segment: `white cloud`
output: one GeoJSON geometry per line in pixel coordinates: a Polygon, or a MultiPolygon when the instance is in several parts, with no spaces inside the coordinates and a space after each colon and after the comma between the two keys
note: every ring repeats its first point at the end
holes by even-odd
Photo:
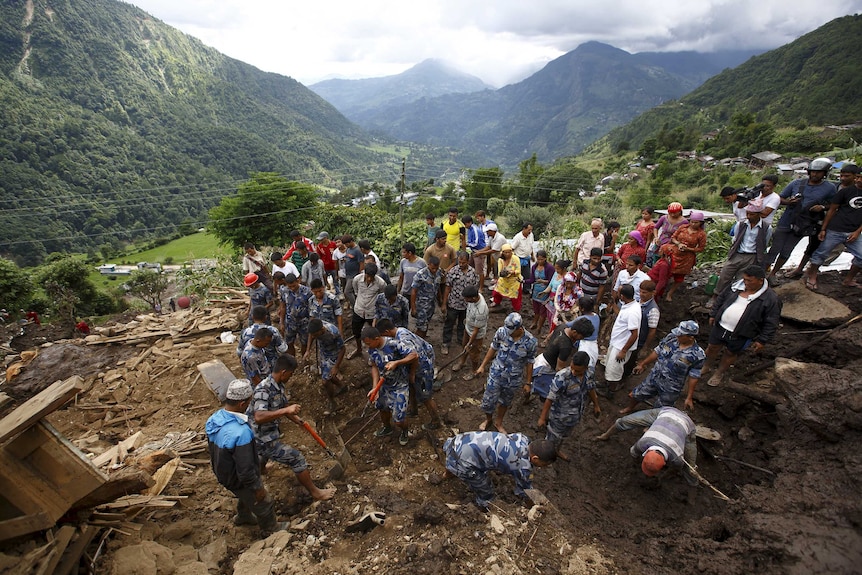
{"type": "Polygon", "coordinates": [[[352,78],[374,77],[399,73],[427,58],[440,58],[497,86],[520,79],[587,40],[598,40],[632,52],[642,51],[744,49],[769,49],[778,47],[832,19],[862,10],[862,0],[699,0],[607,0],[601,3],[583,0],[541,0],[532,3],[510,0],[429,0],[413,3],[391,0],[286,2],[275,0],[135,0],[131,3],[224,53],[265,70],[291,76],[306,84],[333,77],[352,78]]]}

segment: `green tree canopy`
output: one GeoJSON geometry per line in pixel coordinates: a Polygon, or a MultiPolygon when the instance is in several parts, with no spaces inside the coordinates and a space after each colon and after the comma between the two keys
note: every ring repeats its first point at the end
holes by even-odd
{"type": "Polygon", "coordinates": [[[129,294],[135,297],[142,299],[152,307],[155,308],[156,304],[161,305],[161,301],[162,295],[168,287],[169,280],[167,275],[150,269],[136,270],[132,272],[130,279],[126,282],[129,287],[129,294]]]}
{"type": "Polygon", "coordinates": [[[240,185],[237,194],[223,198],[219,205],[209,211],[209,227],[222,244],[229,245],[239,248],[246,242],[251,242],[257,245],[284,245],[289,238],[290,231],[301,227],[312,218],[317,205],[317,191],[313,186],[288,180],[274,173],[256,173],[246,182],[240,185]]]}
{"type": "Polygon", "coordinates": [[[27,305],[32,295],[34,287],[28,274],[23,272],[14,262],[4,258],[0,258],[0,295],[0,308],[4,308],[13,313],[27,305]]]}

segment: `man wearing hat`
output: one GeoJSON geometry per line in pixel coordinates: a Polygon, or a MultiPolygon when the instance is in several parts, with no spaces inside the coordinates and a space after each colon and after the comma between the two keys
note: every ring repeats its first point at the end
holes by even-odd
{"type": "Polygon", "coordinates": [[[492,424],[500,433],[506,433],[502,423],[503,418],[514,397],[516,390],[521,386],[525,394],[530,392],[532,382],[533,366],[538,345],[537,339],[524,328],[521,314],[514,312],[507,316],[502,327],[498,328],[493,338],[489,349],[475,374],[481,376],[489,362],[491,363],[481,405],[481,409],[486,417],[479,430],[491,430],[492,424]]]}
{"type": "Polygon", "coordinates": [[[268,495],[261,478],[260,460],[253,432],[246,411],[250,404],[253,393],[252,385],[248,380],[238,379],[229,383],[223,408],[215,412],[205,424],[212,469],[219,483],[232,492],[237,498],[237,514],[233,520],[236,525],[257,524],[265,534],[284,529],[290,524],[277,522],[272,498],[268,495]]]}
{"type": "Polygon", "coordinates": [[[273,296],[271,291],[265,286],[256,273],[249,273],[244,276],[244,285],[248,288],[248,292],[250,300],[247,312],[248,322],[248,326],[253,325],[252,311],[255,306],[262,306],[268,310],[265,322],[268,326],[271,322],[269,314],[269,310],[273,305],[273,296]]]}
{"type": "Polygon", "coordinates": [[[288,346],[288,353],[295,355],[295,340],[299,340],[301,350],[304,354],[308,335],[308,324],[310,317],[310,305],[309,300],[314,297],[309,286],[301,284],[299,278],[290,273],[285,279],[286,289],[281,290],[281,299],[282,303],[280,311],[282,325],[284,330],[284,340],[288,346]]]}
{"type": "MultiPolygon", "coordinates": [[[[489,222],[484,225],[484,230],[487,236],[486,246],[473,253],[474,257],[479,256],[483,256],[489,258],[487,268],[489,276],[498,277],[497,264],[503,245],[507,244],[508,240],[503,234],[498,231],[497,225],[493,222],[489,222]]],[[[483,282],[480,286],[480,292],[484,285],[484,277],[483,282]]]]}
{"type": "Polygon", "coordinates": [[[695,338],[700,328],[695,320],[687,320],[682,322],[667,335],[649,355],[635,366],[633,373],[638,374],[642,373],[647,365],[655,362],[655,365],[644,381],[634,388],[630,394],[629,406],[620,411],[621,415],[631,413],[638,404],[655,397],[654,407],[673,406],[688,382],[688,389],[685,405],[685,409],[693,409],[693,396],[705,359],[705,352],[697,343],[695,338]]]}
{"type": "Polygon", "coordinates": [[[761,265],[765,264],[766,249],[769,233],[769,228],[761,216],[763,204],[761,200],[757,198],[748,202],[743,209],[745,213],[745,219],[739,222],[736,227],[734,241],[730,249],[726,260],[722,267],[719,278],[711,298],[706,307],[711,308],[717,297],[728,285],[737,280],[743,270],[752,264],[761,265]]]}
{"type": "Polygon", "coordinates": [[[331,241],[328,232],[323,231],[318,234],[315,250],[323,264],[325,272],[327,277],[331,278],[333,289],[337,298],[341,293],[341,287],[338,278],[338,264],[333,255],[336,248],[335,242],[331,241]]]}

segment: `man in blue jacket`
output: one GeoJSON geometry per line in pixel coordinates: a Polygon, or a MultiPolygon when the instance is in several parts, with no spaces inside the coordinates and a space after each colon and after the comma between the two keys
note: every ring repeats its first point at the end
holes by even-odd
{"type": "Polygon", "coordinates": [[[223,408],[216,412],[207,420],[205,429],[207,435],[212,468],[218,481],[238,498],[237,514],[234,518],[235,525],[257,524],[265,534],[286,529],[289,523],[277,522],[272,500],[261,481],[260,462],[252,431],[245,413],[253,394],[252,384],[244,378],[229,383],[223,408]]]}

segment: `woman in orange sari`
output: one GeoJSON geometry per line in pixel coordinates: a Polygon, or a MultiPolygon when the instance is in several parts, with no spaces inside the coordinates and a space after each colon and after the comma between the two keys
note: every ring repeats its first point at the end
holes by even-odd
{"type": "Polygon", "coordinates": [[[673,235],[670,242],[676,247],[674,258],[674,266],[672,270],[674,281],[667,294],[666,301],[672,301],[672,296],[696,264],[696,254],[705,250],[707,237],[703,228],[704,218],[703,213],[696,211],[692,211],[689,217],[689,223],[681,225],[673,235]]]}

